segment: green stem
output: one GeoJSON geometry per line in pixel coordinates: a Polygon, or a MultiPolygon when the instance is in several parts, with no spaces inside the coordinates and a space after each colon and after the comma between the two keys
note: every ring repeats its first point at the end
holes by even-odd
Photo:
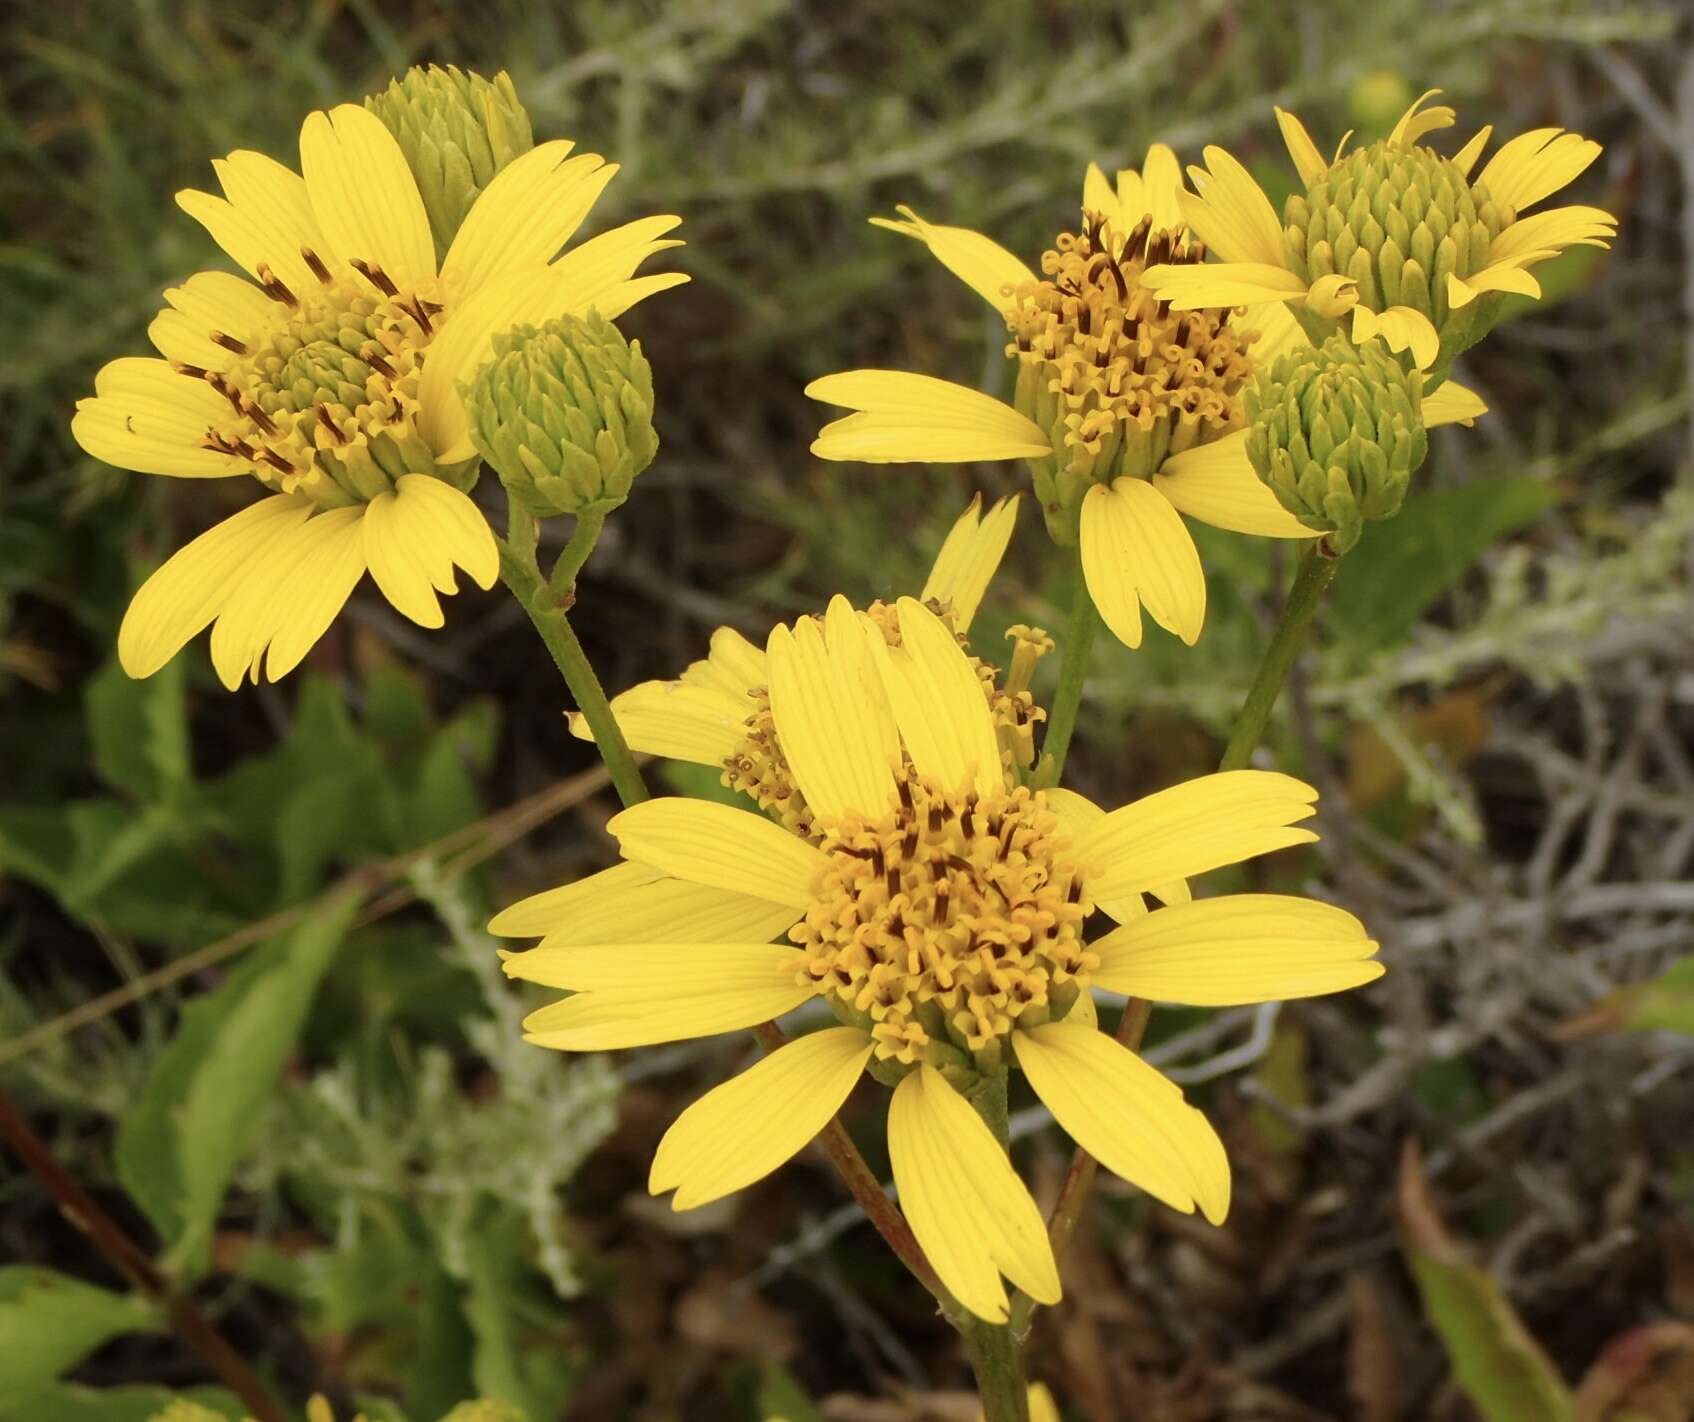
{"type": "Polygon", "coordinates": [[[1020,1350],[1008,1326],[989,1323],[966,1313],[962,1325],[963,1336],[979,1394],[984,1422],[1029,1422],[1027,1382],[1024,1377],[1020,1350]]]}
{"type": "Polygon", "coordinates": [[[548,580],[547,587],[560,606],[568,609],[574,601],[574,591],[578,574],[597,542],[607,517],[606,511],[585,511],[576,515],[571,537],[557,560],[548,580]]]}
{"type": "Polygon", "coordinates": [[[1315,613],[1339,566],[1340,559],[1328,551],[1325,539],[1310,540],[1302,552],[1296,578],[1271,640],[1264,653],[1251,688],[1235,723],[1219,766],[1220,772],[1246,767],[1262,737],[1268,720],[1291,666],[1303,646],[1315,613]]]}
{"type": "Polygon", "coordinates": [[[601,685],[567,617],[565,608],[542,580],[534,555],[533,522],[513,515],[511,537],[501,546],[501,572],[504,581],[520,602],[549,651],[585,719],[622,803],[627,807],[647,799],[649,794],[601,685]]]}
{"type": "Polygon", "coordinates": [[[1071,610],[1061,657],[1060,680],[1048,721],[1042,748],[1041,784],[1051,786],[1059,784],[1077,719],[1092,646],[1099,619],[1083,575],[1079,557],[1076,568],[1071,610]]]}

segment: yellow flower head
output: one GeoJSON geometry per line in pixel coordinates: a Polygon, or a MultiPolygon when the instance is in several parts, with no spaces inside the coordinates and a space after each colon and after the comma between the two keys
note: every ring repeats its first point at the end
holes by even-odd
{"type": "Polygon", "coordinates": [[[148,333],[163,358],[123,358],[106,365],[72,421],[73,434],[89,454],[132,471],[186,478],[253,477],[269,494],[179,550],[136,594],[119,633],[119,658],[131,676],[149,676],[211,622],[213,663],[226,686],[287,674],[321,636],[367,569],[394,608],[426,628],[443,625],[437,594],[456,591],[455,566],[490,587],[499,568],[493,534],[465,492],[477,467],[459,386],[488,357],[493,336],[515,325],[593,309],[609,319],[684,275],[633,276],[678,218],[633,221],[560,254],[617,168],[594,154],[569,157],[570,142],[545,142],[511,162],[478,195],[439,267],[424,204],[402,149],[380,119],[356,105],[309,115],[300,137],[301,174],[257,152],[238,151],[213,164],[226,196],[184,190],[177,201],[253,279],[206,271],[171,289],[148,333]]]}
{"type": "MultiPolygon", "coordinates": [[[[723,769],[723,785],[741,792],[798,834],[813,834],[812,819],[775,734],[768,692],[769,673],[764,651],[727,625],[713,632],[708,656],[691,664],[679,678],[641,683],[613,698],[610,705],[629,746],[636,751],[723,769]]],[[[951,528],[919,597],[963,638],[1009,542],[1017,512],[1017,498],[1001,499],[983,516],[979,495],[951,528]]],[[[1034,764],[1034,726],[1046,717],[1027,690],[1036,662],[1055,645],[1040,629],[1018,626],[1007,631],[1013,646],[1009,675],[998,682],[994,668],[973,658],[997,731],[1005,764],[1027,769],[1034,764]]],[[[897,641],[893,608],[873,602],[868,613],[897,641]]],[[[572,714],[570,725],[578,739],[593,739],[581,713],[572,714]]]]}
{"type": "MultiPolygon", "coordinates": [[[[1141,170],[1120,170],[1113,185],[1095,165],[1085,177],[1080,230],[1062,234],[1042,259],[1041,276],[980,232],[928,223],[907,208],[900,219],[874,219],[875,224],[924,242],[939,261],[1002,313],[1018,374],[1013,405],[934,377],[884,370],[859,370],[814,380],[807,394],[859,412],[827,424],[812,447],[819,458],[865,462],[1026,460],[1052,536],[1078,546],[1089,593],[1107,626],[1130,648],[1141,645],[1143,612],[1191,645],[1202,630],[1206,604],[1205,574],[1182,515],[1233,531],[1294,540],[1316,535],[1287,512],[1257,478],[1244,450],[1244,393],[1256,370],[1279,354],[1310,342],[1280,300],[1247,307],[1227,294],[1202,309],[1175,310],[1145,286],[1147,270],[1205,272],[1203,234],[1184,221],[1186,195],[1174,153],[1156,143],[1141,170]]],[[[1472,419],[1485,408],[1471,392],[1453,388],[1428,402],[1425,423],[1472,419]]]]}
{"type": "Polygon", "coordinates": [[[1420,142],[1428,133],[1453,125],[1455,112],[1447,106],[1423,107],[1438,91],[1430,90],[1409,107],[1387,138],[1347,154],[1345,136],[1331,161],[1325,159],[1296,115],[1277,109],[1277,120],[1304,190],[1289,199],[1282,220],[1247,169],[1220,147],[1205,149],[1206,166],[1189,169],[1198,193],[1180,194],[1182,217],[1222,261],[1201,267],[1160,264],[1146,272],[1147,285],[1178,310],[1211,308],[1221,303],[1285,302],[1300,305],[1321,324],[1349,314],[1356,342],[1379,334],[1395,352],[1409,351],[1419,368],[1440,368],[1487,332],[1498,315],[1499,293],[1512,292],[1538,299],[1542,291],[1528,269],[1574,245],[1608,246],[1617,219],[1594,206],[1568,206],[1522,215],[1583,173],[1602,152],[1599,144],[1556,128],[1537,129],[1506,142],[1473,179],[1472,174],[1492,132],[1485,126],[1451,159],[1420,142]]]}
{"type": "Polygon", "coordinates": [[[967,1308],[992,1321],[1008,1316],[1003,1276],[1043,1303],[1057,1300],[1060,1284],[1040,1211],[964,1091],[982,1075],[1016,1064],[1065,1130],[1102,1163],[1174,1208],[1222,1221],[1230,1199],[1229,1167],[1219,1137],[1172,1083],[1097,1027],[1089,988],[1206,1006],[1333,992],[1376,978],[1375,945],[1352,915],[1306,898],[1252,894],[1191,901],[1188,877],[1316,837],[1306,827],[1316,792],[1286,775],[1250,770],[1207,776],[1109,812],[1069,790],[1030,790],[1007,770],[981,678],[948,622],[910,596],[891,609],[895,632],[836,597],[824,616],[773,629],[764,650],[772,733],[812,819],[807,835],[725,804],[669,797],[635,805],[609,822],[625,862],[509,908],[490,929],[542,943],[505,959],[508,974],[573,993],[526,1018],[528,1041],[569,1052],[625,1048],[749,1028],[818,998],[841,1023],[798,1037],[689,1108],[663,1138],[649,1185],[689,1209],[743,1188],[777,1168],[821,1131],[865,1071],[894,1086],[888,1121],[890,1159],[904,1210],[937,1275],[967,1308]],[[1119,925],[1094,937],[1096,908],[1119,925]],[[1149,912],[1143,893],[1168,905],[1149,912]]]}

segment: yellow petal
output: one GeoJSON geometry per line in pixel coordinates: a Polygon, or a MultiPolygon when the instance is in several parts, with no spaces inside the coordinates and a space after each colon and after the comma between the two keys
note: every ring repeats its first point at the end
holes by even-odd
{"type": "Polygon", "coordinates": [[[1291,350],[1304,348],[1310,344],[1309,339],[1285,301],[1280,300],[1254,304],[1231,320],[1237,330],[1258,332],[1258,338],[1251,347],[1251,356],[1256,367],[1263,369],[1279,356],[1291,350]]]}
{"type": "Polygon", "coordinates": [[[1227,1215],[1230,1197],[1230,1169],[1223,1145],[1203,1115],[1184,1101],[1180,1089],[1133,1053],[1101,1031],[1066,1021],[1014,1032],[1013,1041],[1019,1066],[1061,1127],[1104,1166],[1180,1212],[1192,1213],[1197,1204],[1208,1220],[1219,1225],[1227,1215]]]}
{"type": "Polygon", "coordinates": [[[780,623],[772,630],[767,646],[770,705],[777,736],[797,786],[822,826],[833,824],[852,811],[876,818],[888,809],[894,797],[893,767],[899,763],[899,745],[893,715],[882,692],[858,616],[840,595],[831,600],[826,617],[827,636],[814,617],[799,618],[792,632],[780,623]]]}
{"type": "Polygon", "coordinates": [[[1285,145],[1303,184],[1309,187],[1320,179],[1328,171],[1328,163],[1324,160],[1301,120],[1293,113],[1277,106],[1274,111],[1285,145]]]}
{"type": "Polygon", "coordinates": [[[880,629],[866,619],[863,631],[908,754],[920,774],[934,778],[950,793],[971,784],[982,795],[1004,792],[1005,780],[994,726],[977,676],[950,629],[923,605],[910,597],[899,599],[898,616],[902,646],[890,647],[880,629]]]}
{"type": "Polygon", "coordinates": [[[365,571],[362,527],[363,505],[323,512],[275,537],[249,562],[238,590],[218,616],[211,643],[212,663],[226,689],[237,690],[244,676],[251,672],[256,683],[260,660],[269,649],[268,676],[274,682],[296,667],[338,614],[365,571]]]}
{"type": "MultiPolygon", "coordinates": [[[[659,293],[688,283],[692,278],[686,272],[663,272],[614,282],[591,299],[578,305],[583,309],[573,309],[573,314],[585,314],[589,308],[608,321],[615,321],[634,306],[659,293]]],[[[655,251],[682,244],[678,242],[655,242],[650,247],[655,251]]]]}
{"type": "Polygon", "coordinates": [[[764,942],[792,925],[799,913],[794,907],[672,878],[647,865],[626,862],[517,902],[498,914],[488,925],[488,932],[505,937],[541,937],[539,949],[506,957],[505,964],[509,976],[548,983],[547,966],[557,952],[568,951],[580,944],[666,942],[764,942]]]}
{"type": "Polygon", "coordinates": [[[365,507],[365,554],[371,573],[386,598],[400,612],[423,627],[441,627],[445,620],[434,593],[456,591],[453,567],[463,567],[481,587],[489,588],[498,574],[498,552],[490,528],[469,497],[432,476],[414,474],[401,476],[393,493],[380,494],[365,507]]]}
{"type": "Polygon", "coordinates": [[[946,462],[1045,457],[1052,449],[1041,429],[1010,406],[978,391],[933,377],[891,370],[862,369],[819,378],[806,387],[805,394],[816,400],[862,411],[823,427],[811,451],[822,459],[870,462],[946,462]]]}
{"type": "Polygon", "coordinates": [[[1520,213],[1571,183],[1598,158],[1602,150],[1598,143],[1558,128],[1543,128],[1522,134],[1504,143],[1484,168],[1478,180],[1494,201],[1520,213]]]}
{"type": "Polygon", "coordinates": [[[149,677],[173,657],[186,642],[211,623],[241,585],[243,575],[269,542],[305,520],[314,508],[308,499],[289,495],[278,495],[262,500],[218,524],[177,552],[146,581],[131,601],[118,635],[118,656],[126,672],[133,677],[149,677]]]}
{"type": "Polygon", "coordinates": [[[1146,208],[1145,213],[1136,215],[1135,222],[1143,215],[1149,216],[1154,231],[1176,228],[1182,221],[1180,195],[1184,190],[1181,168],[1174,151],[1164,143],[1154,143],[1149,146],[1140,175],[1146,208]]]}
{"type": "Polygon", "coordinates": [[[317,280],[286,233],[270,229],[252,213],[237,208],[225,199],[199,190],[185,189],[175,195],[178,206],[205,229],[222,250],[257,279],[261,266],[268,268],[297,296],[304,296],[317,288],[317,280]]]}
{"type": "MultiPolygon", "coordinates": [[[[713,686],[702,686],[681,680],[643,682],[612,698],[609,706],[631,750],[703,765],[721,766],[741,745],[747,736],[747,721],[754,708],[745,691],[738,697],[713,686]]],[[[580,740],[594,739],[579,711],[570,717],[570,732],[580,740]]]]}
{"type": "Polygon", "coordinates": [[[1169,458],[1153,478],[1152,484],[1178,511],[1219,528],[1267,537],[1301,539],[1319,536],[1286,511],[1253,468],[1245,452],[1246,430],[1189,449],[1169,458]]]}
{"type": "Polygon", "coordinates": [[[1490,263],[1531,264],[1552,256],[1572,245],[1608,246],[1616,231],[1617,219],[1603,210],[1589,206],[1573,205],[1551,209],[1520,219],[1504,229],[1490,247],[1490,263]]]}
{"type": "Polygon", "coordinates": [[[439,628],[445,623],[427,567],[409,541],[404,523],[398,512],[399,501],[396,494],[386,492],[369,501],[363,523],[366,562],[375,582],[390,604],[409,619],[426,628],[439,628]]]}
{"type": "Polygon", "coordinates": [[[1427,369],[1435,360],[1439,352],[1439,334],[1429,319],[1414,307],[1394,306],[1381,313],[1372,312],[1361,304],[1353,307],[1352,339],[1356,344],[1379,336],[1391,350],[1397,353],[1410,349],[1415,363],[1419,369],[1427,369]]]}
{"type": "MultiPolygon", "coordinates": [[[[1042,792],[1047,807],[1058,815],[1064,832],[1073,846],[1081,842],[1105,817],[1106,811],[1081,794],[1062,787],[1053,787],[1042,792]]],[[[1148,911],[1140,895],[1136,893],[1104,902],[1097,901],[1095,906],[1119,923],[1144,916],[1148,911]]]]}
{"type": "Polygon", "coordinates": [[[999,499],[984,517],[979,517],[982,497],[978,495],[954,524],[936,558],[920,596],[922,601],[943,604],[949,611],[951,623],[961,634],[969,629],[986,590],[1003,557],[1016,523],[1019,495],[999,499]]]}
{"type": "Polygon", "coordinates": [[[1062,1422],[1061,1415],[1057,1404],[1050,1391],[1043,1383],[1030,1384],[1028,1395],[1029,1422],[1062,1422]]]}
{"type": "MultiPolygon", "coordinates": [[[[1126,233],[1133,221],[1126,223],[1126,215],[1118,194],[1113,188],[1098,165],[1091,162],[1086,169],[1081,207],[1084,214],[1093,214],[1103,217],[1120,233],[1126,233]]],[[[1134,220],[1139,221],[1139,213],[1134,220]]]]}
{"type": "Polygon", "coordinates": [[[716,629],[710,638],[708,659],[695,665],[715,683],[734,694],[744,696],[753,688],[766,685],[768,681],[768,668],[764,651],[733,628],[725,626],[716,629]]]}
{"type": "Polygon", "coordinates": [[[250,219],[273,240],[279,259],[270,264],[299,297],[316,290],[320,280],[304,259],[303,249],[311,251],[332,274],[344,274],[344,263],[325,238],[312,208],[307,186],[299,174],[264,154],[249,150],[238,150],[212,164],[231,206],[250,219]]]}
{"type": "Polygon", "coordinates": [[[550,263],[577,231],[619,168],[593,153],[567,157],[574,144],[564,139],[543,143],[512,162],[495,177],[477,199],[454,238],[443,263],[443,273],[466,298],[494,276],[514,270],[533,270],[550,263]]]}
{"type": "Polygon", "coordinates": [[[934,258],[997,310],[1005,312],[1014,304],[1008,289],[1038,279],[1020,259],[990,238],[971,229],[929,224],[909,207],[900,206],[902,220],[871,218],[872,225],[925,242],[934,258]]]}
{"type": "Polygon", "coordinates": [[[673,1208],[679,1211],[702,1205],[749,1186],[781,1166],[818,1135],[849,1095],[870,1056],[872,1044],[867,1032],[857,1028],[836,1026],[793,1040],[690,1106],[668,1130],[656,1149],[648,1185],[655,1196],[675,1188],[673,1208]]]}
{"type": "Polygon", "coordinates": [[[613,817],[608,825],[625,856],[693,883],[709,885],[804,909],[810,901],[813,886],[828,861],[820,851],[762,816],[724,804],[672,796],[640,803],[613,817]]]}
{"type": "Polygon", "coordinates": [[[1223,263],[1262,264],[1279,269],[1286,261],[1282,226],[1271,203],[1249,171],[1227,151],[1214,145],[1202,150],[1206,168],[1189,168],[1198,196],[1182,193],[1179,204],[1184,218],[1193,231],[1223,263]]]}
{"type": "Polygon", "coordinates": [[[564,1050],[607,1050],[689,1039],[749,1027],[781,1015],[815,994],[814,985],[798,983],[804,956],[797,948],[767,944],[649,944],[580,945],[561,955],[559,976],[576,995],[534,1011],[522,1022],[528,1042],[564,1050]]]}
{"type": "Polygon", "coordinates": [[[307,116],[300,134],[302,172],[314,215],[332,256],[350,263],[355,259],[381,268],[402,291],[410,291],[432,280],[436,273],[433,239],[421,195],[400,146],[381,120],[358,105],[342,104],[327,112],[317,111],[307,116]]]}
{"type": "Polygon", "coordinates": [[[167,288],[164,294],[169,305],[157,315],[148,330],[150,340],[165,358],[209,370],[222,371],[236,359],[234,352],[212,340],[212,333],[219,332],[247,342],[269,321],[272,301],[250,282],[226,272],[203,272],[191,276],[181,287],[167,288]]]}
{"type": "MultiPolygon", "coordinates": [[[[1294,273],[1281,266],[1255,262],[1222,262],[1197,264],[1158,264],[1145,270],[1141,284],[1179,310],[1250,305],[1264,302],[1298,300],[1307,296],[1307,284],[1294,273]]],[[[1183,194],[1184,217],[1190,217],[1190,195],[1183,194]]]]}
{"type": "Polygon", "coordinates": [[[1314,814],[1315,789],[1277,771],[1238,770],[1212,774],[1154,793],[1109,813],[1075,846],[1074,855],[1091,869],[1087,887],[1096,899],[1141,892],[1287,846],[1315,841],[1316,834],[1293,826],[1314,814]]]}
{"type": "Polygon", "coordinates": [[[1334,906],[1299,897],[1263,894],[1241,894],[1180,904],[1125,925],[1089,945],[1101,958],[1100,968],[1089,979],[1095,986],[1156,1001],[1201,1006],[1238,1005],[1319,995],[1359,986],[1381,976],[1384,967],[1371,959],[1378,947],[1356,917],[1334,906]]]}
{"type": "Polygon", "coordinates": [[[1155,621],[1193,646],[1203,626],[1206,602],[1205,578],[1194,543],[1171,501],[1148,481],[1124,477],[1109,486],[1095,484],[1087,493],[1081,514],[1080,547],[1083,570],[1090,594],[1108,627],[1129,647],[1138,647],[1141,639],[1140,608],[1143,604],[1155,621]]]}
{"type": "Polygon", "coordinates": [[[999,1275],[1004,1274],[1038,1302],[1052,1304],[1060,1299],[1060,1285],[1044,1222],[1031,1196],[984,1122],[940,1073],[926,1063],[905,1077],[895,1091],[888,1114],[888,1146],[901,1204],[921,1247],[944,1284],[973,1313],[992,1322],[1006,1321],[1008,1300],[999,1275]]]}
{"type": "Polygon", "coordinates": [[[1483,293],[1491,291],[1507,291],[1539,300],[1542,292],[1539,282],[1526,271],[1507,262],[1489,266],[1465,279],[1460,279],[1456,274],[1448,273],[1449,305],[1455,309],[1462,308],[1483,293]]]}
{"type": "Polygon", "coordinates": [[[1422,400],[1422,417],[1426,428],[1453,423],[1472,424],[1476,418],[1486,413],[1488,408],[1479,394],[1449,379],[1422,400]]]}
{"type": "Polygon", "coordinates": [[[1451,160],[1462,176],[1468,177],[1471,171],[1486,145],[1492,133],[1492,125],[1486,125],[1477,132],[1451,160]]]}
{"type": "Polygon", "coordinates": [[[1430,89],[1411,104],[1398,121],[1387,140],[1392,146],[1411,147],[1428,133],[1450,126],[1455,122],[1456,114],[1452,108],[1444,105],[1423,110],[1422,106],[1431,98],[1441,93],[1440,89],[1430,89]]]}
{"type": "Polygon", "coordinates": [[[93,457],[125,469],[168,477],[221,478],[247,472],[248,466],[239,459],[202,447],[208,425],[229,412],[229,407],[204,382],[173,371],[166,361],[128,356],[108,364],[96,378],[96,396],[79,401],[70,428],[79,445],[93,457]],[[209,394],[217,404],[207,404],[209,394]]]}

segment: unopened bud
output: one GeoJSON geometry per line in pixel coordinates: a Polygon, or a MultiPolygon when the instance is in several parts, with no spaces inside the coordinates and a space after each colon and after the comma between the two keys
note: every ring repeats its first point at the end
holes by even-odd
{"type": "Polygon", "coordinates": [[[1405,370],[1377,339],[1356,346],[1338,334],[1319,347],[1290,350],[1262,372],[1244,396],[1249,419],[1245,451],[1259,476],[1287,510],[1305,526],[1326,533],[1333,552],[1344,553],[1358,541],[1364,521],[1391,517],[1399,510],[1411,478],[1428,451],[1421,411],[1422,372],[1405,370]]]}
{"type": "Polygon", "coordinates": [[[635,477],[651,463],[659,444],[652,422],[654,398],[651,370],[637,343],[628,342],[611,322],[591,313],[588,317],[562,316],[540,327],[521,326],[494,338],[494,354],[464,390],[472,440],[514,499],[536,516],[609,510],[625,500],[635,477]]]}
{"type": "Polygon", "coordinates": [[[502,169],[534,146],[530,121],[508,74],[503,71],[490,80],[455,66],[416,66],[364,103],[396,137],[417,182],[429,218],[439,261],[479,194],[502,169]]]}

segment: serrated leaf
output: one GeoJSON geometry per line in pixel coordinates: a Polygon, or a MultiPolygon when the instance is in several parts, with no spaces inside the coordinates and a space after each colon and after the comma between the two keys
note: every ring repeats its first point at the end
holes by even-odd
{"type": "Polygon", "coordinates": [[[1455,1378],[1487,1422],[1570,1422],[1575,1407],[1571,1392],[1542,1348],[1530,1333],[1490,1272],[1470,1262],[1445,1228],[1430,1193],[1415,1144],[1408,1142],[1402,1161],[1397,1200],[1402,1245],[1422,1296],[1426,1315],[1442,1339],[1455,1378]]]}
{"type": "Polygon", "coordinates": [[[45,1268],[18,1265],[0,1267],[0,1400],[49,1383],[110,1339],[126,1333],[157,1330],[160,1322],[152,1304],[137,1296],[109,1291],[45,1268]]]}
{"type": "Polygon", "coordinates": [[[1540,516],[1556,499],[1555,489],[1542,480],[1525,476],[1481,482],[1456,489],[1433,490],[1410,496],[1395,518],[1371,526],[1361,547],[1340,565],[1330,599],[1330,627],[1360,654],[1373,653],[1400,643],[1431,605],[1457,582],[1493,543],[1540,516]]]}
{"type": "Polygon", "coordinates": [[[172,1266],[191,1278],[205,1269],[212,1228],[230,1177],[262,1119],[263,1109],[297,1040],[320,979],[345,937],[359,899],[342,893],[290,931],[257,949],[221,987],[185,1007],[177,1034],[158,1057],[143,1094],[123,1119],[117,1146],[118,1174],[166,1242],[172,1266]]]}

